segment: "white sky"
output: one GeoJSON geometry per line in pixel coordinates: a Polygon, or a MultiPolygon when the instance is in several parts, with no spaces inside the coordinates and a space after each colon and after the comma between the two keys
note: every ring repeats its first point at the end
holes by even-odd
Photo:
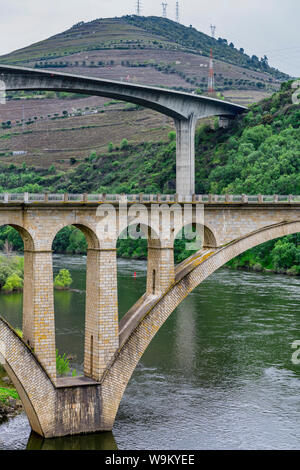
{"type": "MultiPolygon", "coordinates": [[[[254,54],[260,57],[266,54],[269,58],[269,63],[294,76],[300,77],[300,35],[299,31],[300,13],[300,0],[180,0],[181,22],[186,25],[191,24],[198,29],[210,35],[210,23],[217,25],[216,37],[220,36],[231,41],[238,47],[243,47],[248,54],[254,54]]],[[[135,0],[0,0],[0,55],[4,54],[31,44],[63,31],[79,21],[88,21],[102,17],[112,17],[135,13],[135,0]]],[[[151,15],[161,16],[162,11],[161,0],[142,0],[142,14],[146,16],[151,15]]],[[[176,0],[168,0],[168,15],[169,19],[175,19],[175,6],[176,0]]]]}

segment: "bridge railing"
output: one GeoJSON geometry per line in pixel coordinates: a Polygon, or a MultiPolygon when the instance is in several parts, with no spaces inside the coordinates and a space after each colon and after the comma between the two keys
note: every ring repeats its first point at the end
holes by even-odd
{"type": "Polygon", "coordinates": [[[81,203],[85,204],[100,203],[117,203],[121,202],[134,203],[181,203],[230,204],[240,203],[245,204],[249,204],[300,203],[300,195],[232,195],[226,194],[216,195],[212,194],[200,195],[180,195],[174,194],[170,195],[162,194],[132,194],[128,195],[124,194],[86,194],[58,193],[0,193],[0,204],[15,203],[31,204],[38,203],[81,203]]]}

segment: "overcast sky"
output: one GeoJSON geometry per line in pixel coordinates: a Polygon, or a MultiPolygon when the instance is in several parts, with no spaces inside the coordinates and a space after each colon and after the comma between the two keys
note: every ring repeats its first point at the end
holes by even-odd
{"type": "MultiPolygon", "coordinates": [[[[198,29],[210,35],[210,24],[213,23],[217,26],[216,37],[220,36],[231,41],[238,47],[243,47],[248,54],[255,54],[260,57],[266,54],[269,58],[269,64],[295,76],[300,77],[300,34],[299,30],[300,14],[300,0],[179,0],[181,23],[187,25],[191,24],[198,29]]],[[[111,17],[134,13],[136,0],[0,0],[0,55],[4,54],[31,44],[63,31],[79,21],[88,21],[102,17],[111,17]]],[[[142,14],[146,16],[151,15],[161,16],[162,11],[161,0],[142,0],[142,14]]],[[[168,4],[168,15],[169,19],[175,19],[175,8],[176,0],[166,0],[168,4]]]]}

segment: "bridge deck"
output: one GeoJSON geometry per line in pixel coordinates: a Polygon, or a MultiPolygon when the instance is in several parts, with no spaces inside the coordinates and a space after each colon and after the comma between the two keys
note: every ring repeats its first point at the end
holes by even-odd
{"type": "Polygon", "coordinates": [[[188,203],[213,204],[268,204],[300,204],[300,195],[231,195],[227,194],[217,195],[212,194],[208,195],[181,195],[173,194],[169,195],[163,194],[132,194],[128,195],[122,194],[80,194],[58,193],[53,194],[9,193],[0,193],[0,204],[14,204],[51,205],[55,204],[59,205],[66,204],[70,205],[75,204],[86,204],[91,205],[104,203],[117,204],[123,202],[130,204],[139,203],[147,204],[148,203],[188,203]]]}

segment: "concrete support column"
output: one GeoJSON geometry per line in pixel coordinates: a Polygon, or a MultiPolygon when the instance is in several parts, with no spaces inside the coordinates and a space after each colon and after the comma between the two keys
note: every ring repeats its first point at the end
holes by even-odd
{"type": "Polygon", "coordinates": [[[192,114],[189,119],[183,120],[174,119],[176,130],[177,141],[176,150],[176,193],[180,195],[191,195],[195,193],[195,131],[197,120],[197,118],[192,114]]]}
{"type": "Polygon", "coordinates": [[[118,306],[117,283],[117,262],[115,249],[88,249],[87,256],[87,273],[86,296],[85,344],[84,374],[96,380],[100,380],[106,368],[119,346],[118,329],[118,306]]]}
{"type": "Polygon", "coordinates": [[[162,245],[158,244],[158,240],[154,240],[148,239],[148,254],[147,277],[147,294],[156,295],[158,296],[165,292],[174,281],[175,276],[174,265],[174,255],[173,244],[169,243],[162,245]]]}
{"type": "Polygon", "coordinates": [[[54,312],[53,278],[52,263],[52,251],[35,251],[25,250],[24,255],[24,283],[23,306],[23,338],[28,345],[33,349],[39,360],[51,378],[56,379],[55,331],[54,312]]]}

